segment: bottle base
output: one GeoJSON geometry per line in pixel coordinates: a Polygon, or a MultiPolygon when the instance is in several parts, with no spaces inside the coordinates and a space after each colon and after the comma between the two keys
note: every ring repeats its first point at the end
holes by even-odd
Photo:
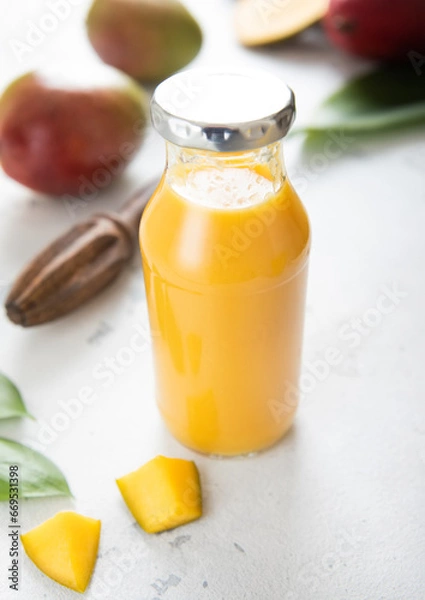
{"type": "Polygon", "coordinates": [[[275,446],[283,439],[292,427],[295,416],[295,411],[287,420],[285,427],[278,436],[267,442],[251,448],[242,448],[239,450],[223,450],[223,448],[206,448],[190,441],[177,433],[164,416],[161,414],[163,421],[171,435],[181,444],[192,451],[212,459],[221,460],[234,458],[239,459],[251,458],[263,453],[275,446]]]}

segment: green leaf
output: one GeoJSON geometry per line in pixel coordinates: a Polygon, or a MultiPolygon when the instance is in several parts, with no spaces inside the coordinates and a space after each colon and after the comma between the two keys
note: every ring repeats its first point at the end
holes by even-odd
{"type": "Polygon", "coordinates": [[[27,416],[33,418],[27,410],[20,393],[16,386],[5,376],[0,373],[0,419],[5,419],[15,417],[27,416]]]}
{"type": "Polygon", "coordinates": [[[383,130],[401,126],[421,123],[425,125],[425,76],[417,75],[411,65],[401,66],[380,68],[350,81],[327,99],[313,116],[312,122],[301,128],[305,131],[312,133],[333,130],[341,130],[351,132],[362,132],[383,130]]]}
{"type": "Polygon", "coordinates": [[[60,470],[48,459],[36,451],[28,447],[14,441],[4,438],[0,438],[0,500],[5,500],[9,499],[9,489],[10,465],[18,465],[19,492],[20,498],[29,498],[53,496],[72,496],[67,482],[60,470]]]}

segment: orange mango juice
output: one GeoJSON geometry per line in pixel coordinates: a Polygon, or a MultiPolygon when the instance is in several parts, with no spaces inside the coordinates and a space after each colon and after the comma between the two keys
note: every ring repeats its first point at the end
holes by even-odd
{"type": "Polygon", "coordinates": [[[294,419],[301,353],[308,256],[310,243],[309,223],[304,208],[287,179],[277,191],[271,177],[260,169],[237,167],[215,172],[199,166],[181,178],[166,174],[146,210],[141,223],[140,238],[154,355],[157,401],[161,413],[170,431],[183,445],[207,454],[233,455],[255,452],[273,444],[285,434],[294,419]]]}

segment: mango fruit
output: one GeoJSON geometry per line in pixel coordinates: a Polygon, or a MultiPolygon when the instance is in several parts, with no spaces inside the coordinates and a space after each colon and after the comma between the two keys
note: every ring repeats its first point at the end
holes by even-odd
{"type": "Polygon", "coordinates": [[[238,41],[246,46],[254,46],[277,42],[293,36],[324,17],[328,8],[329,0],[238,0],[235,7],[235,28],[238,41]]]}
{"type": "Polygon", "coordinates": [[[199,475],[195,464],[191,461],[161,456],[157,456],[137,470],[118,479],[117,484],[126,504],[136,520],[147,533],[155,533],[177,527],[197,519],[202,515],[202,506],[200,482],[199,475]]]}
{"type": "Polygon", "coordinates": [[[410,51],[419,54],[425,52],[425,0],[355,0],[331,0],[328,12],[324,21],[325,30],[330,40],[337,46],[350,53],[372,59],[387,61],[393,61],[408,60],[410,51]]]}
{"type": "Polygon", "coordinates": [[[95,565],[100,537],[101,522],[71,511],[60,512],[37,527],[22,535],[21,540],[26,553],[38,568],[46,575],[58,583],[78,592],[84,592],[88,585],[95,565]]]}
{"type": "Polygon", "coordinates": [[[87,17],[87,29],[89,38],[94,48],[103,61],[123,71],[139,81],[156,82],[166,78],[189,63],[197,55],[202,44],[202,32],[197,22],[184,6],[177,0],[94,0],[87,17]]]}
{"type": "Polygon", "coordinates": [[[96,70],[91,70],[89,79],[85,81],[83,72],[67,76],[64,65],[64,76],[47,72],[29,72],[11,83],[0,98],[0,161],[5,172],[18,182],[36,191],[56,195],[65,194],[90,195],[86,190],[97,192],[106,187],[122,172],[134,156],[142,142],[147,116],[147,98],[145,92],[132,80],[118,71],[100,64],[96,70]]]}

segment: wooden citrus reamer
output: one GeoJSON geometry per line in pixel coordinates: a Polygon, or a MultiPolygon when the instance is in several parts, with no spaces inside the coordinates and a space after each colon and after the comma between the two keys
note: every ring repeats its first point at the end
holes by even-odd
{"type": "Polygon", "coordinates": [[[71,312],[96,295],[113,282],[131,258],[135,249],[140,219],[146,205],[158,184],[157,178],[135,193],[119,212],[107,212],[91,216],[85,221],[77,224],[50,244],[27,265],[13,284],[5,304],[7,315],[12,322],[27,327],[38,325],[52,321],[71,312]]]}

